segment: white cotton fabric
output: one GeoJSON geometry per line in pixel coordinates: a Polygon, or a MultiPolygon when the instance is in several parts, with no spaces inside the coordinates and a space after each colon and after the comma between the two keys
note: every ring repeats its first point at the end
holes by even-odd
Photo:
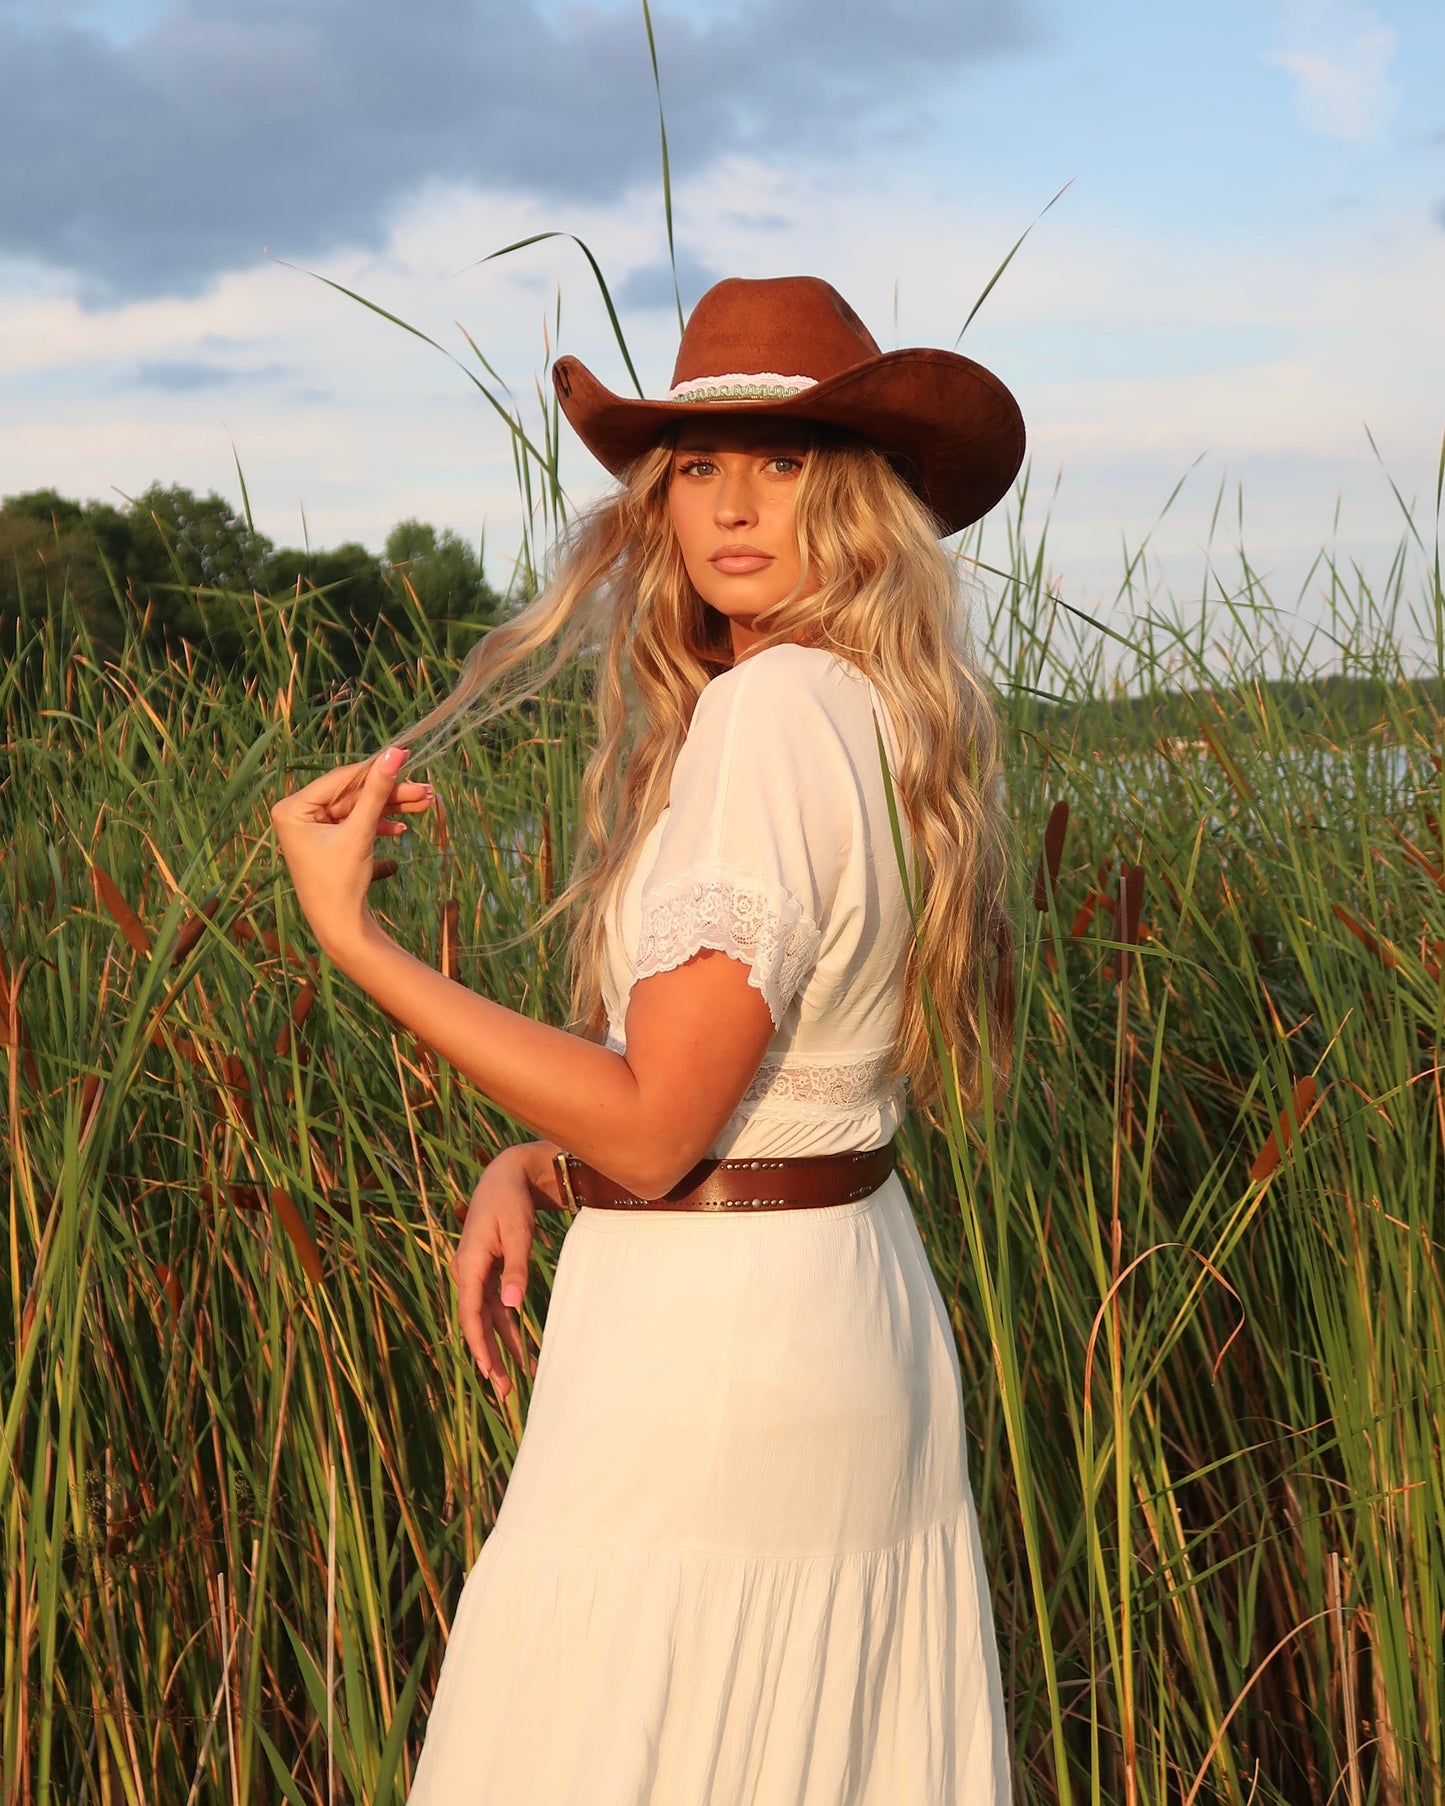
{"type": "MultiPolygon", "coordinates": [[[[983,1555],[968,1474],[959,1365],[951,1324],[897,1175],[854,1203],[751,1214],[578,1210],[562,1242],[525,1429],[500,1512],[461,1593],[408,1806],[1007,1806],[1010,1784],[1004,1706],[983,1555]]],[[[834,655],[791,646],[767,649],[708,686],[674,773],[669,812],[643,846],[611,930],[605,991],[616,1045],[640,953],[658,971],[704,946],[720,946],[749,965],[779,1028],[766,1064],[719,1144],[762,1155],[874,1146],[893,1132],[899,1101],[882,1068],[899,1009],[906,930],[877,762],[871,685],[834,655]]]]}
{"type": "Polygon", "coordinates": [[[625,1011],[632,984],[710,947],[744,959],[777,1029],[757,1079],[709,1152],[719,1157],[796,1156],[877,1147],[890,1139],[902,1118],[903,1088],[886,1077],[886,1068],[899,1017],[911,926],[890,823],[878,741],[880,731],[896,770],[897,744],[881,696],[858,668],[825,650],[783,644],[744,660],[706,686],[672,773],[668,806],[646,837],[612,913],[603,978],[609,1045],[626,1050],[625,1011]]]}

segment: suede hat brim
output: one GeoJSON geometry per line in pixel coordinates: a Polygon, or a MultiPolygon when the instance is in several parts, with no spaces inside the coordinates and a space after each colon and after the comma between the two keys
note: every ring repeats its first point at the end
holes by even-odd
{"type": "Polygon", "coordinates": [[[583,443],[613,476],[619,476],[683,419],[726,413],[822,423],[856,433],[885,451],[937,519],[940,535],[952,534],[980,519],[1005,495],[1022,465],[1026,443],[1024,422],[1016,400],[1004,384],[980,363],[956,353],[921,346],[877,354],[785,398],[706,401],[634,399],[613,394],[576,358],[564,355],[553,366],[553,381],[561,409],[583,443]]]}

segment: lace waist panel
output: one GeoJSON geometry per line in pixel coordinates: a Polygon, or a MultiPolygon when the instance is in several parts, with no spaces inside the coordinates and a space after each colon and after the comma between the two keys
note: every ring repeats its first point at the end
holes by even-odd
{"type": "MultiPolygon", "coordinates": [[[[888,1078],[889,1048],[864,1053],[814,1054],[789,1053],[765,1056],[728,1123],[725,1139],[732,1143],[750,1125],[802,1128],[813,1124],[842,1151],[845,1147],[873,1145],[891,1134],[901,1120],[904,1101],[904,1083],[888,1078]],[[873,1138],[859,1143],[847,1138],[859,1134],[873,1138]]],[[[625,1038],[616,1026],[610,1026],[605,1044],[615,1052],[625,1052],[625,1038]]],[[[748,1153],[785,1153],[783,1147],[753,1148],[749,1137],[748,1153]]]]}
{"type": "Polygon", "coordinates": [[[766,1056],[747,1088],[735,1115],[807,1116],[854,1116],[890,1105],[902,1087],[888,1079],[889,1049],[864,1055],[786,1055],[766,1056]]]}

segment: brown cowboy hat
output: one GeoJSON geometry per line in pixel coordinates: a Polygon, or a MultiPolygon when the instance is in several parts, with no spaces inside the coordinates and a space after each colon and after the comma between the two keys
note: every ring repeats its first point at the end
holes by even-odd
{"type": "Polygon", "coordinates": [[[619,475],[682,418],[717,411],[814,421],[849,430],[879,445],[938,519],[941,534],[951,534],[983,516],[1007,491],[1023,460],[1026,431],[1014,396],[992,373],[966,356],[927,347],[884,352],[843,297],[827,282],[809,276],[763,280],[727,279],[716,284],[697,301],[681,340],[669,395],[663,400],[629,399],[610,392],[581,362],[567,355],[556,360],[552,375],[561,408],[584,443],[611,473],[619,475]]]}

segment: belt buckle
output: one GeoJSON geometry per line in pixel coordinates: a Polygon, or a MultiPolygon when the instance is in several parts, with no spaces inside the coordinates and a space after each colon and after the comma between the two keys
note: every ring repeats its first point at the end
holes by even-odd
{"type": "Polygon", "coordinates": [[[553,1158],[554,1167],[558,1176],[559,1190],[566,1205],[575,1211],[580,1205],[573,1186],[569,1163],[572,1157],[566,1150],[560,1150],[553,1158]]]}

